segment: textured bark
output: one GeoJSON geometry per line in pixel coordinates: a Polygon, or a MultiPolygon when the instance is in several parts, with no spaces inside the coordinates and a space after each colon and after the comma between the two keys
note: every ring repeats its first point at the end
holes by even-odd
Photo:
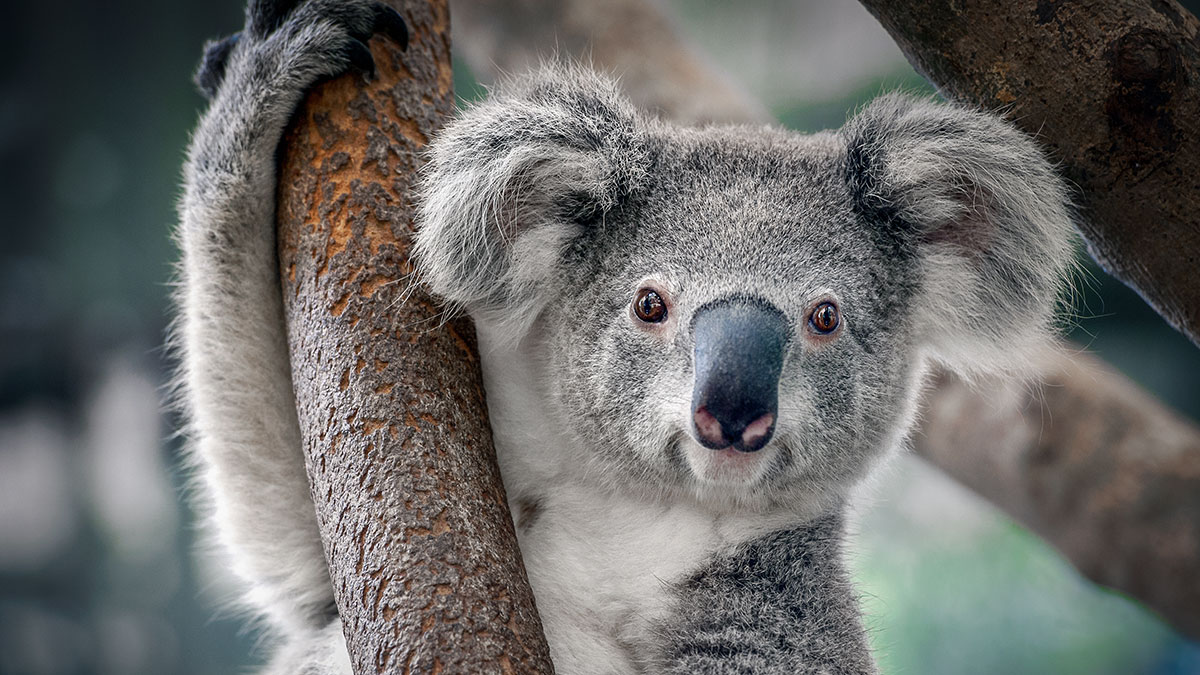
{"type": "Polygon", "coordinates": [[[1150,398],[1124,377],[1091,357],[1082,354],[1044,364],[1041,386],[997,385],[984,397],[952,377],[942,376],[925,404],[927,420],[914,441],[919,453],[1047,539],[1089,578],[1132,595],[1156,610],[1187,636],[1200,636],[1200,430],[1150,398]]]}
{"type": "Polygon", "coordinates": [[[915,67],[950,97],[988,109],[1003,110],[1020,127],[1039,138],[1062,163],[1064,174],[1079,187],[1080,227],[1092,254],[1105,268],[1138,291],[1169,322],[1200,345],[1200,133],[1200,22],[1173,0],[1111,0],[1084,2],[1053,0],[922,0],[918,1],[862,0],[898,43],[915,67]]]}
{"type": "MultiPolygon", "coordinates": [[[[1133,383],[1089,357],[1076,356],[1045,363],[1047,380],[1038,406],[1014,398],[1012,391],[967,388],[951,374],[939,373],[915,441],[925,458],[982,494],[1045,538],[1095,581],[1124,591],[1153,607],[1188,636],[1200,638],[1200,429],[1176,416],[1133,383]],[[991,411],[986,432],[973,424],[982,411],[991,411]]],[[[612,68],[600,55],[618,53],[624,61],[636,61],[642,45],[673,45],[683,52],[674,58],[645,59],[636,76],[640,86],[627,92],[638,105],[659,109],[667,116],[753,122],[758,120],[760,110],[731,88],[719,103],[700,97],[692,104],[673,104],[673,96],[655,94],[658,87],[669,93],[681,87],[677,72],[656,63],[686,60],[699,64],[660,14],[646,0],[567,0],[494,0],[478,4],[458,26],[466,42],[491,45],[498,53],[468,53],[471,66],[483,77],[495,77],[494,65],[529,62],[559,46],[589,44],[597,66],[612,68]],[[658,34],[643,28],[634,42],[624,32],[601,23],[593,33],[585,23],[557,26],[545,19],[554,5],[567,14],[586,11],[623,16],[623,22],[657,27],[658,34]],[[503,39],[509,24],[522,27],[521,40],[503,39]]],[[[709,91],[702,81],[719,77],[698,67],[686,70],[689,86],[698,83],[697,91],[709,91]]]]}
{"type": "Polygon", "coordinates": [[[413,225],[412,193],[423,146],[453,108],[448,9],[444,0],[394,2],[407,19],[413,37],[406,53],[381,36],[370,41],[379,72],[374,82],[352,73],[318,87],[306,100],[285,139],[279,193],[280,259],[296,394],[311,487],[344,630],[356,673],[551,672],[548,651],[521,560],[494,457],[472,325],[463,318],[447,321],[434,301],[415,283],[408,257],[413,225]]]}

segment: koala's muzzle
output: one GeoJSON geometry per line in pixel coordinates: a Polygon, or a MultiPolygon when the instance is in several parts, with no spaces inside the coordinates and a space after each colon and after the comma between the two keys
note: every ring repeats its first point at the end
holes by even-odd
{"type": "Polygon", "coordinates": [[[734,448],[746,452],[756,451],[765,446],[773,433],[777,416],[779,379],[789,336],[788,324],[783,313],[767,302],[748,299],[731,299],[704,306],[697,313],[693,321],[695,378],[692,403],[693,430],[700,444],[713,449],[734,448]]]}

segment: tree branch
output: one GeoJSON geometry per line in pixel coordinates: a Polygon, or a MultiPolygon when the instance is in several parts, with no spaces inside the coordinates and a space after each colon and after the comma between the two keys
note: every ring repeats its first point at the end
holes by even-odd
{"type": "Polygon", "coordinates": [[[1063,173],[1080,188],[1080,228],[1092,254],[1106,269],[1138,291],[1169,322],[1200,346],[1200,161],[1200,21],[1174,1],[1110,0],[1103,2],[1073,3],[1021,0],[999,3],[988,0],[862,0],[898,43],[914,66],[950,97],[990,110],[1004,109],[1017,125],[1040,139],[1062,163],[1063,173]]]}
{"type": "MultiPolygon", "coordinates": [[[[915,440],[919,453],[983,495],[1047,539],[1096,582],[1125,591],[1161,613],[1187,636],[1200,636],[1200,430],[1176,416],[1134,384],[1088,356],[1076,356],[1045,364],[1047,379],[1040,399],[1031,392],[1017,398],[1010,390],[989,391],[967,387],[951,375],[939,374],[915,440]],[[990,411],[987,431],[972,424],[981,411],[990,411]],[[997,430],[1013,430],[1012,436],[997,435],[997,430]]],[[[493,0],[471,4],[458,24],[465,44],[491,46],[492,54],[476,48],[466,52],[471,67],[484,77],[497,76],[495,65],[526,63],[558,46],[590,45],[597,67],[616,68],[601,56],[618,53],[625,72],[622,83],[639,82],[627,92],[637,104],[679,118],[757,121],[761,110],[731,88],[719,103],[698,95],[690,105],[675,100],[683,81],[698,92],[712,91],[705,81],[721,82],[645,0],[565,0],[493,0]],[[622,17],[620,23],[574,21],[555,24],[555,13],[622,17]],[[508,39],[504,32],[519,25],[522,39],[508,39]],[[690,63],[681,79],[672,63],[690,63]],[[642,25],[633,40],[623,26],[642,25]]]]}
{"type": "Polygon", "coordinates": [[[413,225],[412,189],[424,144],[453,108],[448,11],[444,0],[394,2],[407,20],[413,37],[406,53],[382,37],[370,41],[379,76],[373,83],[354,73],[322,85],[309,95],[284,141],[279,200],[280,259],[296,395],[310,482],[337,602],[355,672],[552,672],[548,651],[525,574],[494,457],[472,325],[465,319],[443,321],[440,308],[415,283],[408,257],[413,225]]]}
{"type": "Polygon", "coordinates": [[[1184,634],[1196,638],[1200,630],[1200,430],[1141,391],[1134,383],[1093,357],[1081,354],[1042,364],[1043,383],[1031,388],[1018,383],[998,384],[985,393],[973,389],[951,376],[942,373],[924,404],[925,420],[913,443],[921,455],[1048,540],[1090,579],[1134,596],[1156,610],[1184,634]]]}
{"type": "Polygon", "coordinates": [[[767,122],[771,119],[766,109],[721,74],[674,30],[669,19],[646,3],[625,0],[590,2],[576,0],[515,2],[511,0],[479,0],[454,3],[456,29],[466,37],[455,44],[480,79],[494,78],[505,72],[524,72],[539,61],[559,53],[592,62],[595,66],[619,76],[622,90],[642,108],[690,125],[708,122],[767,122]]]}

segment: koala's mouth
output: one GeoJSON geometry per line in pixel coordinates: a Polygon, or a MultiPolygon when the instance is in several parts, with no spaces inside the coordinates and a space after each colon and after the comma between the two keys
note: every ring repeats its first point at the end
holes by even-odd
{"type": "Polygon", "coordinates": [[[716,449],[706,447],[686,433],[681,433],[673,445],[679,461],[694,480],[702,486],[737,488],[752,487],[759,484],[778,471],[777,465],[782,455],[779,443],[771,443],[755,451],[744,451],[732,446],[716,449]]]}

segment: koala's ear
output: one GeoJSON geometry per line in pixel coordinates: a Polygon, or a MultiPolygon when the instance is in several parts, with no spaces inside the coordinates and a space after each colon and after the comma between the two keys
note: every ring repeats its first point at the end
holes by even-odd
{"type": "Polygon", "coordinates": [[[846,176],[858,215],[899,263],[913,265],[918,286],[913,305],[915,327],[931,355],[962,371],[1020,370],[1023,362],[1050,343],[1057,305],[1074,264],[1074,243],[1068,192],[1053,167],[1032,140],[998,116],[896,96],[886,96],[866,107],[841,132],[847,144],[846,176]]]}
{"type": "Polygon", "coordinates": [[[579,67],[545,66],[533,75],[499,85],[488,99],[471,107],[442,131],[430,146],[430,161],[423,179],[415,255],[420,272],[435,293],[481,318],[501,322],[520,333],[555,292],[551,282],[561,271],[563,252],[577,238],[602,225],[604,216],[639,187],[645,173],[644,122],[608,79],[579,67]]]}

